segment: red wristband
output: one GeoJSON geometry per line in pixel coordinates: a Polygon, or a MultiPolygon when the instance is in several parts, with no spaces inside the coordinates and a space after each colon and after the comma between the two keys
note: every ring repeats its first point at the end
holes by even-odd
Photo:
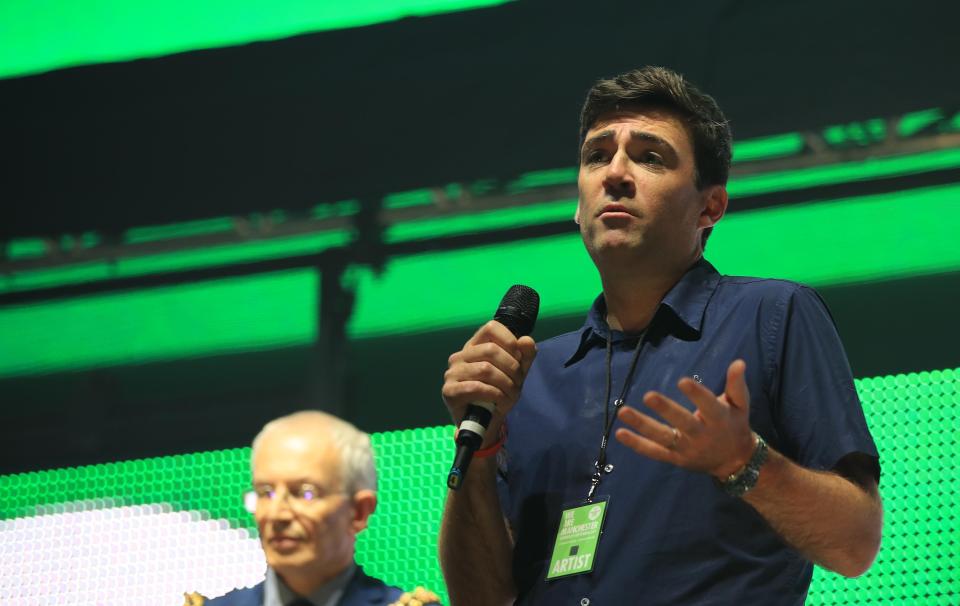
{"type": "MultiPolygon", "coordinates": [[[[502,447],[508,434],[507,425],[505,421],[501,423],[498,436],[498,441],[489,447],[475,451],[474,458],[486,458],[495,455],[502,447]]],[[[456,439],[459,429],[455,428],[454,438],[456,439]]]]}
{"type": "Polygon", "coordinates": [[[494,455],[499,452],[504,443],[507,436],[507,425],[505,421],[503,421],[500,426],[497,442],[489,447],[484,449],[478,450],[474,453],[474,458],[486,458],[494,455]]]}

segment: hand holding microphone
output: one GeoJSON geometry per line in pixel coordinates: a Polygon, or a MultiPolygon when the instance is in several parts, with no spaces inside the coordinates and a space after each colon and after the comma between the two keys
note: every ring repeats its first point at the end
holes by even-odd
{"type": "Polygon", "coordinates": [[[492,321],[481,327],[465,345],[463,349],[450,357],[442,394],[455,421],[460,420],[457,442],[457,453],[448,478],[448,486],[456,490],[461,486],[474,453],[482,444],[495,442],[502,418],[518,400],[524,377],[536,354],[535,344],[528,335],[533,330],[539,307],[539,295],[527,286],[512,286],[503,298],[492,321]]]}

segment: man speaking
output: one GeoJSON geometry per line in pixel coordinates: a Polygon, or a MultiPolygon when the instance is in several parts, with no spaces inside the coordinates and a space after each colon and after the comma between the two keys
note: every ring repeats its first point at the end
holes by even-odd
{"type": "Polygon", "coordinates": [[[486,323],[449,361],[442,396],[456,423],[472,401],[496,404],[490,428],[459,491],[449,491],[440,537],[440,556],[452,604],[623,605],[803,605],[815,563],[849,577],[863,574],[877,555],[882,524],[877,450],[867,429],[843,348],[826,306],[812,289],[787,281],[721,275],[702,255],[709,236],[728,208],[726,185],[731,157],[731,136],[727,122],[714,100],[668,69],[648,67],[598,82],[588,93],[580,121],[579,200],[575,215],[586,250],[600,273],[602,288],[581,329],[537,344],[529,337],[518,338],[497,322],[486,323]]]}

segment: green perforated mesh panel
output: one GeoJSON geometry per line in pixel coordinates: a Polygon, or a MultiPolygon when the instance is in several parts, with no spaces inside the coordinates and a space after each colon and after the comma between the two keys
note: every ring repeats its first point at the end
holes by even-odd
{"type": "Polygon", "coordinates": [[[953,606],[960,603],[960,504],[957,499],[960,489],[960,470],[955,463],[960,455],[960,369],[862,379],[856,383],[872,433],[879,449],[883,471],[880,487],[884,502],[885,518],[882,547],[879,557],[869,572],[859,579],[848,579],[817,568],[808,603],[825,605],[900,604],[953,606]]]}
{"type": "MultiPolygon", "coordinates": [[[[194,585],[171,587],[172,593],[213,585],[202,579],[207,572],[228,577],[220,583],[253,584],[262,576],[262,554],[233,536],[238,532],[256,534],[252,520],[242,507],[241,494],[249,487],[248,448],[225,450],[0,477],[0,566],[15,572],[0,570],[0,590],[8,599],[42,590],[21,585],[30,582],[41,584],[40,576],[16,577],[25,553],[51,564],[65,548],[49,528],[63,527],[79,514],[121,510],[136,521],[138,557],[157,567],[165,566],[163,558],[183,559],[182,553],[203,550],[204,546],[189,541],[210,541],[211,533],[228,534],[234,540],[206,550],[202,566],[190,568],[182,578],[195,579],[194,585]],[[157,544],[144,545],[139,539],[151,519],[174,516],[157,536],[157,544]],[[171,524],[183,526],[201,524],[205,533],[171,532],[171,524]],[[34,524],[21,546],[14,531],[28,523],[34,524]],[[164,542],[177,542],[171,556],[162,549],[164,542]]],[[[808,603],[827,605],[905,604],[954,606],[960,602],[960,469],[954,464],[960,457],[960,369],[857,380],[866,416],[881,453],[883,470],[881,489],[885,505],[883,548],[875,565],[861,578],[849,580],[817,568],[808,603]]],[[[369,573],[406,588],[424,584],[443,595],[443,583],[436,561],[436,539],[445,491],[444,480],[450,462],[452,426],[373,434],[380,482],[380,505],[367,531],[359,537],[357,558],[369,573]]],[[[116,532],[96,538],[107,552],[124,537],[116,532]]],[[[109,574],[110,562],[84,574],[109,574]]],[[[96,559],[98,553],[87,553],[85,558],[96,559]]]]}

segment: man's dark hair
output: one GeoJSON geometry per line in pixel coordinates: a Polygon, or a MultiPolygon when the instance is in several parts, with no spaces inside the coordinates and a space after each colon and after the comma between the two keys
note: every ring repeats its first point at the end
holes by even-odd
{"type": "MultiPolygon", "coordinates": [[[[713,98],[703,93],[677,73],[666,68],[649,66],[625,73],[610,79],[599,80],[589,91],[581,112],[579,140],[581,148],[587,133],[602,115],[621,110],[656,109],[670,112],[678,116],[686,126],[694,148],[695,184],[698,189],[713,185],[726,185],[732,156],[732,137],[728,121],[713,98]]],[[[703,246],[713,228],[704,229],[703,246]]]]}

